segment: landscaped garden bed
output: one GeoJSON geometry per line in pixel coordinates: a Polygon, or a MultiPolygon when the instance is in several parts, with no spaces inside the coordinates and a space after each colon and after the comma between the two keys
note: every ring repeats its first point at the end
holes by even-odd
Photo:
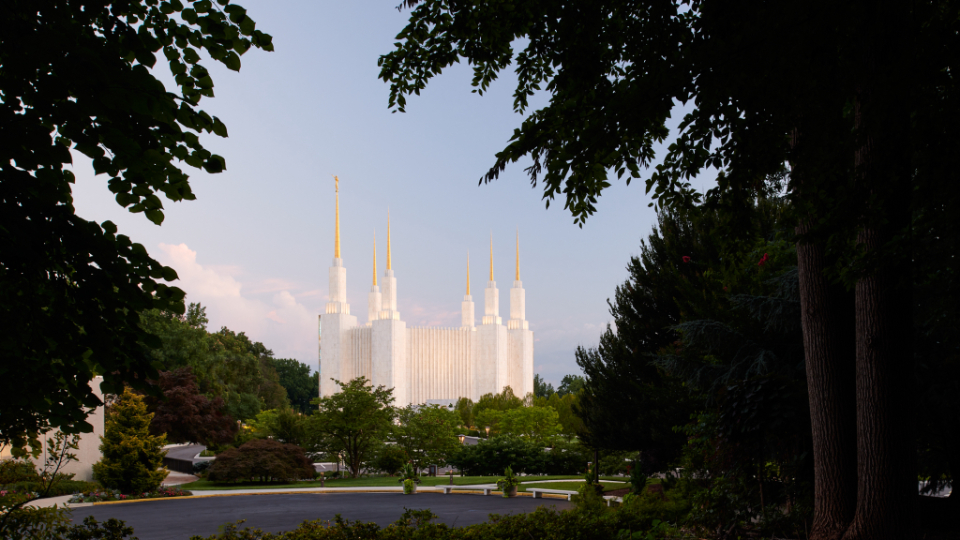
{"type": "Polygon", "coordinates": [[[184,490],[178,487],[172,488],[163,488],[146,492],[134,494],[124,494],[117,490],[105,489],[94,491],[77,493],[67,502],[72,503],[84,503],[146,499],[153,499],[191,496],[192,492],[184,490]]]}

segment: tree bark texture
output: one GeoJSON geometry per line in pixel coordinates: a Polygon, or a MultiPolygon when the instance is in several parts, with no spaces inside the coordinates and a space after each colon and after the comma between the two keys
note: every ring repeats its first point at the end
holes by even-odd
{"type": "MultiPolygon", "coordinates": [[[[810,538],[814,540],[835,540],[840,538],[853,519],[857,498],[857,454],[856,431],[854,311],[853,296],[842,285],[831,283],[825,274],[827,265],[824,244],[819,243],[798,243],[797,249],[804,349],[812,429],[815,490],[814,497],[814,519],[810,538]]],[[[802,223],[797,233],[808,232],[802,223]]]]}
{"type": "Polygon", "coordinates": [[[822,199],[823,186],[849,184],[849,148],[841,143],[850,129],[838,112],[843,103],[832,103],[826,91],[820,100],[825,104],[821,109],[810,111],[800,118],[791,135],[791,183],[799,200],[800,220],[796,228],[802,330],[812,435],[814,471],[814,519],[810,532],[811,540],[839,540],[851,523],[855,512],[857,496],[857,464],[855,370],[856,357],[854,296],[852,290],[828,278],[828,269],[836,266],[837,260],[827,254],[827,235],[817,225],[825,213],[829,214],[835,206],[831,201],[822,199]]]}
{"type": "Polygon", "coordinates": [[[858,149],[855,156],[855,178],[865,202],[857,242],[868,262],[855,287],[858,496],[855,517],[844,538],[848,540],[868,539],[875,540],[912,538],[915,534],[915,520],[918,497],[915,438],[911,425],[913,420],[912,397],[914,374],[910,342],[912,331],[909,254],[900,249],[890,249],[897,235],[908,230],[910,206],[909,94],[901,90],[907,77],[909,9],[896,2],[862,3],[862,17],[858,22],[858,63],[855,82],[856,97],[854,115],[858,149]]]}

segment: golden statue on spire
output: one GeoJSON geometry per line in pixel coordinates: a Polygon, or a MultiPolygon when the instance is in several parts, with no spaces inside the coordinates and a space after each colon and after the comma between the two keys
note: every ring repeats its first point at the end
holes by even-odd
{"type": "Polygon", "coordinates": [[[391,238],[390,219],[389,208],[388,210],[388,229],[387,250],[387,254],[386,269],[391,271],[392,267],[391,238]]]}
{"type": "Polygon", "coordinates": [[[467,274],[466,291],[466,295],[470,295],[471,294],[470,289],[470,272],[469,251],[467,254],[467,274]]]}
{"type": "Polygon", "coordinates": [[[490,282],[494,281],[493,257],[492,235],[492,231],[491,233],[490,242],[490,282]]]}
{"type": "Polygon", "coordinates": [[[516,251],[516,265],[515,280],[520,282],[519,252],[519,232],[517,228],[516,251]]]}

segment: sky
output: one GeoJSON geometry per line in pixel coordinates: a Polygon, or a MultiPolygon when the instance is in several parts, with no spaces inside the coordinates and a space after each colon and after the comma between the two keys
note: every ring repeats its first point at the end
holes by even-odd
{"type": "MultiPolygon", "coordinates": [[[[202,136],[204,147],[226,159],[227,171],[213,175],[186,167],[197,200],[177,203],[164,200],[166,219],[159,227],[141,215],[128,213],[115,202],[103,176],[95,176],[83,155],[74,156],[75,200],[78,216],[97,221],[110,220],[155,258],[179,272],[176,285],[187,292],[187,301],[205,305],[212,332],[224,326],[264,343],[278,357],[293,358],[317,368],[317,319],[327,301],[328,271],[334,252],[334,174],[340,177],[341,249],[352,313],[365,323],[367,295],[372,281],[373,237],[377,236],[378,275],[385,271],[387,212],[391,216],[393,269],[397,278],[399,312],[409,326],[459,326],[469,251],[473,294],[479,321],[487,278],[491,235],[502,317],[509,318],[509,289],[512,285],[516,234],[520,236],[520,271],[526,294],[526,317],[535,337],[535,372],[556,386],[564,375],[581,373],[573,355],[577,346],[595,347],[610,318],[606,301],[627,278],[626,266],[657,220],[642,182],[615,181],[599,200],[598,211],[581,229],[558,200],[546,210],[540,187],[532,189],[521,162],[511,165],[493,184],[477,185],[524,117],[512,111],[513,74],[508,70],[482,97],[472,92],[470,67],[460,63],[432,81],[421,95],[408,98],[407,113],[393,113],[388,107],[389,86],[378,78],[377,58],[390,51],[410,12],[396,10],[398,2],[311,2],[239,0],[262,31],[273,35],[274,53],[251,49],[242,58],[242,69],[236,73],[208,60],[217,97],[201,101],[201,108],[225,121],[230,137],[202,136]]],[[[158,61],[157,76],[174,92],[172,80],[158,61]]],[[[547,95],[536,95],[532,108],[546,104],[547,95]]],[[[676,125],[684,110],[678,105],[671,124],[676,125]]]]}

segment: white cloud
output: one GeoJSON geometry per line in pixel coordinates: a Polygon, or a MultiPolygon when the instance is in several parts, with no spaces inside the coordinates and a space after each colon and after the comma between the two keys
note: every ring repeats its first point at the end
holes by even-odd
{"type": "MultiPolygon", "coordinates": [[[[215,331],[224,325],[236,332],[245,332],[252,340],[262,342],[279,357],[292,357],[316,367],[317,337],[316,316],[287,289],[277,291],[269,301],[251,297],[259,291],[246,289],[233,275],[242,275],[241,269],[231,266],[202,265],[197,262],[197,253],[184,244],[173,245],[161,243],[159,259],[176,270],[180,279],[175,285],[186,291],[188,302],[198,302],[206,306],[209,320],[209,330],[215,331]]],[[[257,283],[282,283],[292,289],[295,285],[279,279],[266,279],[257,283]]]]}

